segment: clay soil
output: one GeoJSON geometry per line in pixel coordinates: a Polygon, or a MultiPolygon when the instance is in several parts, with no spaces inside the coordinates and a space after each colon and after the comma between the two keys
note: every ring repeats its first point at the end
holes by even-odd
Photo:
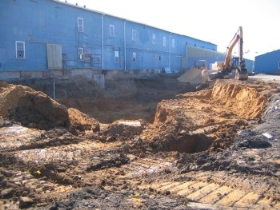
{"type": "Polygon", "coordinates": [[[198,90],[194,84],[177,75],[159,75],[151,77],[132,79],[117,78],[106,80],[106,88],[102,89],[95,83],[82,78],[71,81],[56,81],[56,101],[51,98],[53,91],[52,81],[35,79],[0,83],[0,209],[133,209],[280,209],[280,158],[279,154],[280,142],[280,91],[279,84],[251,79],[247,81],[219,80],[209,82],[198,90]]]}

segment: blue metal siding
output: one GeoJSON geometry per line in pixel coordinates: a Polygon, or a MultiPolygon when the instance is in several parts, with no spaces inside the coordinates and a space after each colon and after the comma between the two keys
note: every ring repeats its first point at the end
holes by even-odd
{"type": "Polygon", "coordinates": [[[278,64],[280,61],[280,50],[277,50],[275,51],[261,55],[255,57],[255,67],[254,72],[257,73],[262,73],[275,74],[280,71],[278,64]]]}
{"type": "Polygon", "coordinates": [[[46,46],[48,43],[62,45],[63,68],[65,69],[89,67],[95,69],[114,70],[161,69],[164,67],[169,67],[173,70],[178,71],[184,68],[183,64],[183,60],[186,56],[186,45],[189,44],[199,47],[212,50],[217,50],[217,45],[186,36],[177,34],[135,22],[88,10],[63,3],[50,0],[26,1],[0,0],[0,70],[38,70],[43,71],[48,69],[47,62],[47,53],[46,46]],[[25,59],[17,59],[15,41],[25,41],[25,59]],[[84,32],[78,32],[77,21],[78,17],[83,18],[84,26],[84,32]],[[78,53],[78,48],[82,48],[89,57],[80,60],[78,53]],[[114,37],[110,36],[110,25],[114,25],[114,37]],[[132,30],[136,30],[136,40],[132,40],[132,30]],[[133,61],[132,53],[136,53],[136,60],[133,61]],[[163,45],[163,37],[166,37],[166,46],[163,45]],[[175,41],[175,47],[171,46],[173,38],[175,41]],[[157,38],[153,44],[153,34],[157,38]],[[118,52],[119,57],[116,59],[115,54],[118,52]]]}
{"type": "Polygon", "coordinates": [[[248,72],[251,73],[254,71],[254,61],[249,59],[244,59],[245,61],[245,65],[248,72]]]}

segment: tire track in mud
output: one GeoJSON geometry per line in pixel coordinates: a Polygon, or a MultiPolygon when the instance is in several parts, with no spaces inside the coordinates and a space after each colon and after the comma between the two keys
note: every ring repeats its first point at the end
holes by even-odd
{"type": "MultiPolygon", "coordinates": [[[[252,185],[244,187],[243,183],[247,181],[248,178],[242,178],[243,174],[234,178],[226,174],[226,172],[192,172],[188,174],[177,176],[178,180],[176,182],[176,175],[173,181],[170,178],[152,183],[141,185],[140,189],[147,190],[151,188],[163,193],[179,195],[188,199],[192,207],[208,207],[211,209],[274,209],[279,209],[280,204],[279,197],[280,195],[270,190],[270,186],[260,186],[256,188],[252,185]]],[[[260,178],[259,182],[263,181],[260,178]]]]}
{"type": "Polygon", "coordinates": [[[278,209],[280,205],[280,194],[274,190],[270,183],[264,182],[262,177],[251,177],[244,174],[240,174],[232,172],[220,171],[195,171],[180,175],[177,174],[176,165],[169,159],[162,159],[155,157],[137,158],[133,160],[132,155],[130,158],[130,163],[123,165],[119,168],[106,169],[98,171],[98,175],[104,175],[110,173],[115,175],[114,182],[125,180],[128,185],[133,189],[137,189],[162,195],[177,196],[183,197],[188,200],[190,206],[194,208],[225,209],[278,209]],[[117,173],[121,171],[123,173],[117,173]]]}

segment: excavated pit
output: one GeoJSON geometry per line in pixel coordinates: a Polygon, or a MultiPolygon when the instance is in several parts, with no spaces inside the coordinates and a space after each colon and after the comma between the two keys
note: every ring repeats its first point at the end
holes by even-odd
{"type": "Polygon", "coordinates": [[[214,138],[208,137],[206,135],[202,134],[197,134],[193,135],[186,135],[181,137],[177,139],[169,140],[161,143],[160,147],[159,147],[161,151],[168,151],[166,152],[172,151],[176,151],[182,153],[195,153],[204,151],[208,150],[214,141],[214,138]]]}
{"type": "MultiPolygon", "coordinates": [[[[123,192],[121,199],[129,201],[143,199],[149,207],[153,197],[164,201],[169,198],[176,200],[175,193],[187,192],[185,197],[196,202],[213,203],[230,193],[238,189],[245,198],[252,195],[257,203],[259,194],[268,189],[271,197],[279,199],[279,193],[275,194],[274,188],[258,186],[244,188],[244,176],[250,174],[252,165],[255,174],[264,174],[266,180],[269,174],[279,174],[279,154],[275,153],[272,160],[264,149],[275,149],[276,138],[271,140],[262,135],[266,130],[260,132],[257,137],[238,135],[243,130],[248,131],[259,123],[267,101],[267,93],[272,93],[271,86],[248,81],[218,80],[206,89],[199,91],[195,91],[195,86],[188,83],[179,83],[175,78],[164,78],[137,80],[122,80],[108,81],[106,90],[98,89],[92,82],[72,81],[66,84],[57,84],[57,102],[42,93],[26,87],[9,85],[0,86],[0,161],[0,179],[5,184],[1,186],[0,198],[12,199],[22,204],[27,204],[37,209],[49,209],[65,205],[62,201],[70,197],[69,204],[65,204],[70,210],[71,203],[79,201],[82,208],[89,204],[88,199],[93,199],[97,196],[82,197],[78,201],[74,195],[86,186],[96,195],[94,186],[102,189],[102,200],[94,207],[99,208],[109,191],[113,196],[123,192]],[[267,173],[267,163],[261,162],[266,154],[265,162],[274,160],[274,168],[267,173]],[[233,178],[232,173],[237,173],[235,182],[231,184],[233,178]],[[212,186],[211,190],[203,191],[205,186],[212,186]],[[225,177],[221,170],[230,171],[225,177]],[[220,197],[211,201],[211,195],[220,197]],[[140,191],[146,185],[148,190],[140,191]],[[245,153],[245,161],[241,158],[245,153]],[[222,188],[218,193],[214,190],[222,188]],[[225,182],[230,183],[227,188],[225,182]],[[86,93],[77,91],[86,90],[86,93]]],[[[272,115],[278,111],[279,100],[275,100],[272,115]]],[[[277,202],[265,198],[269,205],[278,206],[277,202]]],[[[121,209],[144,209],[129,203],[133,207],[121,209]]],[[[234,195],[231,203],[237,203],[234,195]]],[[[173,209],[173,201],[167,209],[173,209]]],[[[224,204],[225,209],[232,204],[224,204]]],[[[245,199],[244,205],[248,203],[245,199]]],[[[17,209],[10,207],[6,209],[17,209]]]]}

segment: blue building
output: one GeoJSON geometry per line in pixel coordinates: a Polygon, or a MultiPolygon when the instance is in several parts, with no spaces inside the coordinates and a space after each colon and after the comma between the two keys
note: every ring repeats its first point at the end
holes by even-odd
{"type": "Polygon", "coordinates": [[[280,49],[275,51],[260,55],[255,57],[255,63],[254,72],[257,73],[277,74],[279,74],[280,73],[280,49]]]}
{"type": "Polygon", "coordinates": [[[178,71],[187,69],[193,66],[193,60],[200,59],[208,59],[210,64],[215,57],[211,56],[211,53],[216,53],[218,47],[214,44],[187,36],[174,33],[147,25],[114,16],[75,5],[53,0],[0,0],[0,74],[4,72],[25,71],[43,72],[55,70],[87,69],[98,70],[122,70],[127,71],[136,70],[169,69],[172,71],[178,71]],[[196,48],[200,49],[201,53],[196,54],[192,57],[192,51],[196,48]]]}

